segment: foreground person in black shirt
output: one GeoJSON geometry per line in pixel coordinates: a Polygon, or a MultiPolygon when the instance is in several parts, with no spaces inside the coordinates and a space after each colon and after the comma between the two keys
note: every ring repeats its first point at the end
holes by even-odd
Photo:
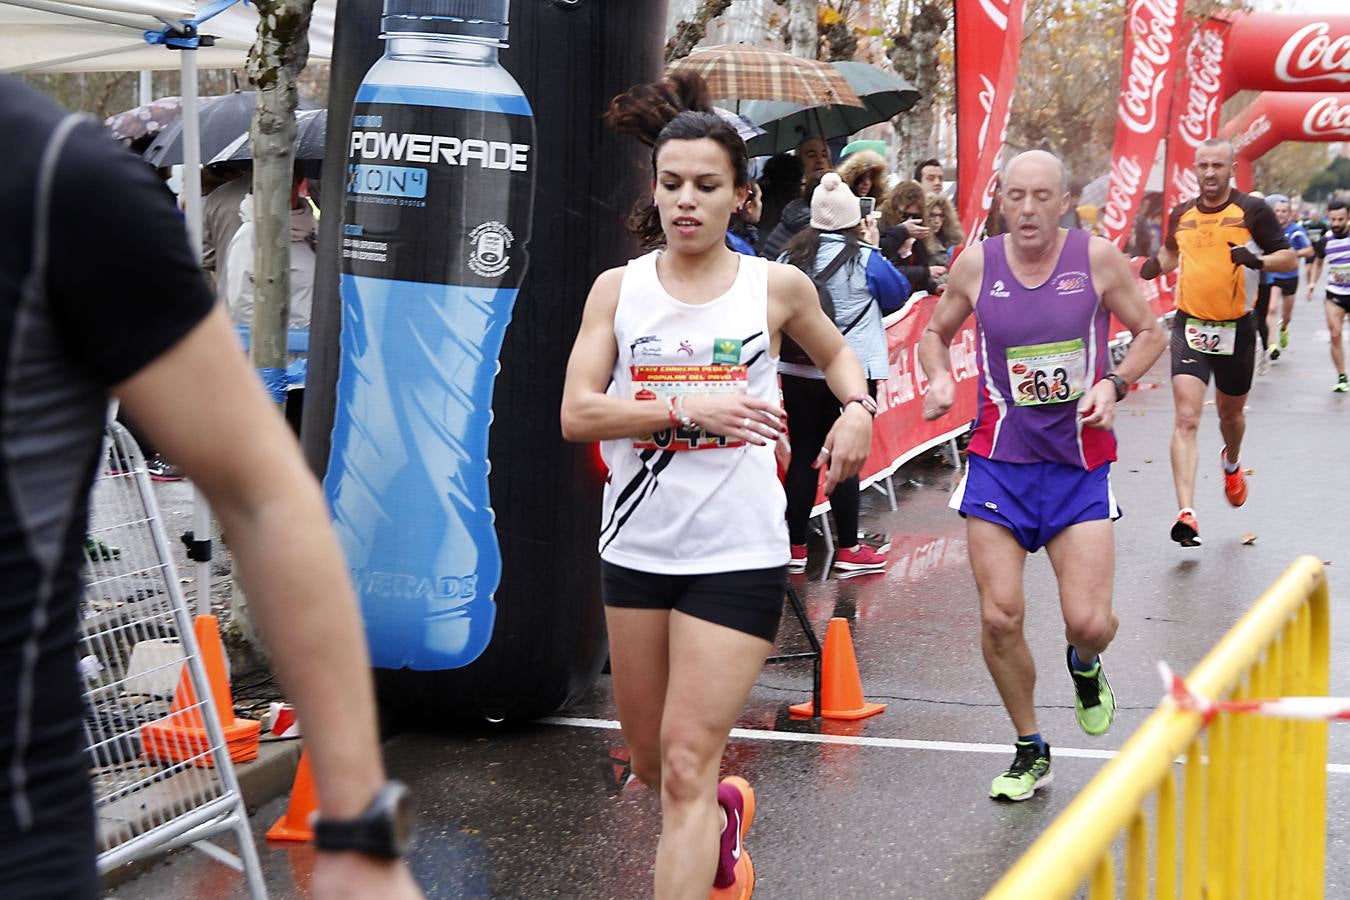
{"type": "MultiPolygon", "coordinates": [[[[0,173],[0,448],[0,893],[7,897],[96,898],[94,817],[83,749],[81,688],[76,671],[77,606],[89,492],[98,463],[107,402],[114,395],[143,428],[205,491],[229,534],[261,630],[287,639],[287,653],[273,655],[278,673],[305,724],[323,820],[340,821],[359,817],[386,779],[379,758],[369,665],[356,607],[322,496],[279,412],[269,403],[189,249],[181,218],[153,173],[92,123],[74,124],[49,100],[14,81],[0,78],[0,132],[6,136],[7,161],[0,173]]],[[[401,861],[349,852],[318,854],[312,887],[316,896],[416,897],[417,889],[401,861]]]]}

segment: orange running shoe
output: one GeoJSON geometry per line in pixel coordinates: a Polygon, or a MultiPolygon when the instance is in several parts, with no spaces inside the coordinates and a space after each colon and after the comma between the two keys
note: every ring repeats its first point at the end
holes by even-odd
{"type": "Polygon", "coordinates": [[[1225,496],[1230,504],[1235,507],[1243,506],[1247,497],[1247,488],[1240,461],[1237,470],[1231,473],[1226,470],[1227,461],[1226,454],[1226,447],[1221,452],[1221,467],[1223,471],[1224,487],[1225,496]]]}
{"type": "Polygon", "coordinates": [[[1198,530],[1198,523],[1192,509],[1182,509],[1179,514],[1171,529],[1170,535],[1172,540],[1178,543],[1183,547],[1189,548],[1201,546],[1201,542],[1198,530]]]}

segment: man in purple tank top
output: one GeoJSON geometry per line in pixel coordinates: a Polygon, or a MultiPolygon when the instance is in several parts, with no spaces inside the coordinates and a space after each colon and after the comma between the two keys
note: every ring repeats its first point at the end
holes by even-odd
{"type": "Polygon", "coordinates": [[[953,265],[948,286],[920,342],[920,361],[930,381],[924,400],[927,419],[945,414],[955,400],[949,345],[970,314],[976,315],[979,339],[979,401],[965,476],[951,503],[967,521],[969,554],[980,597],[983,655],[1017,733],[1014,762],[990,787],[992,799],[1026,800],[1050,780],[1050,748],[1038,731],[1033,694],[1036,669],[1023,633],[1024,605],[1023,570],[1027,554],[1045,547],[1056,573],[1068,644],[1066,652],[1079,724],[1088,735],[1104,734],[1114,719],[1115,701],[1099,659],[1119,625],[1112,609],[1114,566],[1113,522],[1120,514],[1109,484],[1109,469],[1117,454],[1112,426],[1116,404],[1162,353],[1165,342],[1155,317],[1141,298],[1125,256],[1107,241],[1057,225],[1068,206],[1067,176],[1059,158],[1034,150],[1011,159],[1001,177],[1008,232],[968,248],[953,265]],[[1111,372],[1107,339],[1112,312],[1135,336],[1125,359],[1111,372]]]}

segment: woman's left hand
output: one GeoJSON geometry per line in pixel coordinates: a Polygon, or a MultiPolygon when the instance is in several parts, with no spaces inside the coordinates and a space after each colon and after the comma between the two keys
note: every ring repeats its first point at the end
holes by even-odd
{"type": "Polygon", "coordinates": [[[870,452],[872,429],[872,416],[858,403],[848,403],[826,437],[819,455],[813,465],[813,469],[828,466],[824,491],[828,496],[837,484],[857,474],[860,470],[870,452]]]}

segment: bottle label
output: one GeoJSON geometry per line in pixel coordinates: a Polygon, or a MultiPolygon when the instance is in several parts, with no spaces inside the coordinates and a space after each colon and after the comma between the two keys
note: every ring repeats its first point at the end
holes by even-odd
{"type": "Polygon", "coordinates": [[[476,660],[492,641],[502,564],[489,493],[489,442],[498,358],[525,270],[533,200],[533,120],[524,96],[363,84],[357,94],[348,148],[347,191],[343,224],[341,357],[330,464],[324,486],[360,602],[373,664],[379,668],[456,669],[476,660]]]}
{"type": "Polygon", "coordinates": [[[525,98],[513,95],[484,95],[455,91],[366,86],[357,94],[348,149],[347,189],[342,250],[343,273],[351,275],[486,288],[519,287],[525,270],[523,248],[529,238],[534,159],[533,124],[525,98]]]}

